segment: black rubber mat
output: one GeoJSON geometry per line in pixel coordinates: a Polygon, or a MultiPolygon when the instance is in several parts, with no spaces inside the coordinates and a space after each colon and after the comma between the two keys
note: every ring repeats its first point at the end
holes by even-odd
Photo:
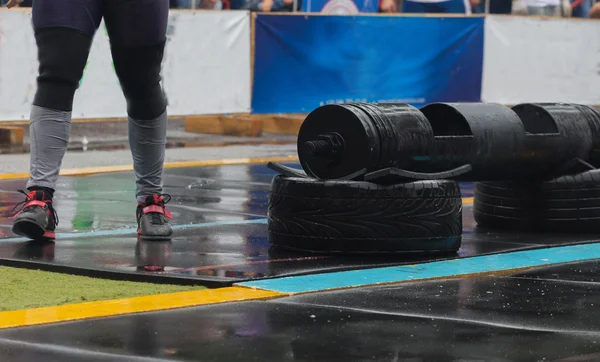
{"type": "Polygon", "coordinates": [[[523,274],[470,278],[355,289],[282,298],[264,302],[234,303],[0,331],[0,353],[6,362],[19,361],[148,361],[167,360],[190,361],[312,361],[317,362],[390,361],[594,361],[600,359],[600,319],[596,318],[600,301],[600,283],[590,282],[585,276],[580,282],[578,270],[597,270],[599,262],[588,262],[564,268],[547,268],[523,274]]]}
{"type": "MultiPolygon", "coordinates": [[[[174,213],[175,236],[170,243],[138,242],[135,233],[135,208],[133,174],[129,172],[105,174],[83,177],[61,177],[57,189],[55,203],[60,219],[58,240],[54,243],[42,244],[29,242],[15,237],[10,231],[11,220],[4,218],[0,220],[0,264],[127,280],[139,280],[185,284],[200,284],[212,287],[229,285],[239,281],[379,266],[387,266],[446,258],[453,258],[588,241],[590,236],[533,235],[490,232],[476,230],[470,205],[464,206],[464,233],[462,247],[458,254],[445,256],[341,257],[300,254],[273,249],[267,239],[266,217],[271,178],[276,174],[264,165],[234,166],[170,169],[165,170],[165,192],[173,197],[168,207],[174,213]]],[[[24,187],[26,180],[0,181],[0,207],[6,211],[24,198],[16,190],[24,187]]],[[[462,184],[464,197],[472,197],[472,184],[462,184]]]]}

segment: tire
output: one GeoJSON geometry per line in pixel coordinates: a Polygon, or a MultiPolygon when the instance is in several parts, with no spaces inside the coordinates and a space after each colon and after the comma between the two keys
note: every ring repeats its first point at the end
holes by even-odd
{"type": "Polygon", "coordinates": [[[521,231],[533,231],[537,229],[534,223],[533,212],[534,208],[533,201],[531,194],[536,187],[531,184],[523,184],[512,182],[476,182],[474,190],[473,215],[477,224],[485,228],[521,231]]]}
{"type": "Polygon", "coordinates": [[[473,209],[475,220],[480,226],[513,230],[568,232],[600,232],[600,170],[594,170],[572,175],[564,176],[543,182],[520,183],[516,182],[482,182],[476,183],[473,209]]]}
{"type": "Polygon", "coordinates": [[[327,181],[278,175],[273,178],[268,211],[269,242],[277,247],[304,252],[353,254],[418,252],[423,253],[452,253],[460,249],[462,230],[462,199],[458,183],[450,181],[423,181],[385,186],[361,181],[327,181]]]}

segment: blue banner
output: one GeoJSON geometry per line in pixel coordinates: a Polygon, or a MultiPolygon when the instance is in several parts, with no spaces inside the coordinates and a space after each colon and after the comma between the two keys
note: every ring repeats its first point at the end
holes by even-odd
{"type": "Polygon", "coordinates": [[[479,102],[481,93],[484,32],[484,17],[445,17],[353,16],[327,16],[258,14],[256,18],[254,75],[252,108],[254,113],[305,113],[325,104],[359,101],[368,102],[405,102],[418,107],[431,102],[479,102]]]}
{"type": "Polygon", "coordinates": [[[378,12],[379,4],[379,0],[301,0],[301,6],[300,11],[305,12],[321,12],[329,14],[352,14],[360,12],[366,13],[367,12],[373,13],[378,12]]]}

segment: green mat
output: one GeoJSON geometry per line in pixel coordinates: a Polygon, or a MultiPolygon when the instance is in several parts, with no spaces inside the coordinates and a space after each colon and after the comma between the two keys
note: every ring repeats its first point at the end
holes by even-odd
{"type": "Polygon", "coordinates": [[[24,309],[94,301],[150,295],[205,289],[197,286],[182,286],[159,284],[115,281],[40,271],[16,268],[0,267],[0,311],[24,309]]]}

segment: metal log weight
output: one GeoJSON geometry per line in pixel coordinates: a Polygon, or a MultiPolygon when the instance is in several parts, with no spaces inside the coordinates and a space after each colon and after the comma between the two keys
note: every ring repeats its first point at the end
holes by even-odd
{"type": "Polygon", "coordinates": [[[596,167],[600,160],[600,113],[588,106],[562,103],[523,103],[511,108],[497,104],[475,103],[433,103],[418,109],[407,104],[389,104],[348,103],[322,106],[310,113],[301,126],[298,138],[298,150],[301,166],[309,177],[321,179],[361,179],[376,182],[396,182],[419,179],[451,179],[459,181],[512,180],[553,177],[596,167]]]}

